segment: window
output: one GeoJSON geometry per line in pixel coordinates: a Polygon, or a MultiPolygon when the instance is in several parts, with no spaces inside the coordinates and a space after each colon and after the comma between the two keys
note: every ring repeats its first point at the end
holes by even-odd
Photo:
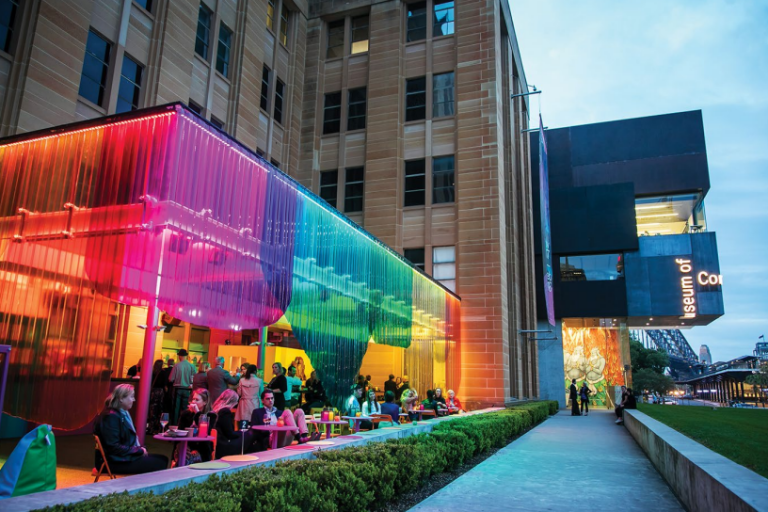
{"type": "Polygon", "coordinates": [[[269,30],[274,31],[275,4],[274,0],[268,0],[267,12],[266,25],[269,30]]]}
{"type": "Polygon", "coordinates": [[[197,114],[201,116],[203,115],[203,107],[196,103],[190,99],[188,105],[190,109],[191,110],[197,114]]]}
{"type": "Polygon", "coordinates": [[[438,281],[451,291],[456,292],[456,284],[455,277],[456,273],[455,264],[455,246],[448,246],[446,247],[433,247],[433,260],[432,275],[434,279],[438,281]]]}
{"type": "Polygon", "coordinates": [[[703,214],[703,199],[700,193],[669,196],[660,196],[636,198],[635,207],[638,236],[679,234],[691,232],[697,232],[706,230],[706,224],[703,214]]]}
{"type": "Polygon", "coordinates": [[[624,277],[623,271],[624,267],[622,254],[605,254],[601,255],[560,256],[560,269],[561,281],[601,281],[623,279],[624,277]]]}
{"type": "Polygon", "coordinates": [[[369,17],[368,15],[352,18],[351,54],[363,53],[368,51],[369,47],[369,17]]]}
{"type": "Polygon", "coordinates": [[[357,212],[361,212],[363,208],[364,176],[364,167],[346,168],[345,199],[344,211],[348,213],[357,212]]]}
{"type": "Polygon", "coordinates": [[[323,134],[339,133],[340,129],[341,97],[341,92],[336,92],[325,94],[324,107],[324,111],[323,134]]]}
{"type": "Polygon", "coordinates": [[[330,204],[331,206],[336,207],[337,203],[338,173],[337,169],[330,171],[325,171],[320,173],[320,188],[319,193],[320,197],[330,204]]]}
{"type": "Polygon", "coordinates": [[[232,32],[223,22],[220,23],[219,36],[217,50],[217,58],[216,67],[217,71],[225,77],[228,77],[230,58],[231,54],[232,32]]]}
{"type": "Polygon", "coordinates": [[[406,80],[406,121],[421,120],[425,119],[426,115],[426,77],[420,77],[406,80]]]}
{"type": "Polygon", "coordinates": [[[345,21],[342,19],[329,23],[328,28],[328,39],[326,59],[331,59],[343,57],[344,45],[344,35],[345,21]]]}
{"type": "Polygon", "coordinates": [[[435,118],[454,115],[454,72],[433,75],[433,110],[432,117],[435,118]]]}
{"type": "Polygon", "coordinates": [[[212,13],[205,5],[201,3],[199,10],[197,31],[195,47],[195,52],[208,62],[209,55],[210,36],[212,13]]]}
{"type": "Polygon", "coordinates": [[[365,87],[354,89],[349,90],[348,99],[348,112],[347,129],[348,131],[360,129],[365,129],[366,125],[366,117],[367,91],[365,87]]]}
{"type": "Polygon", "coordinates": [[[257,147],[256,152],[256,153],[258,156],[263,158],[265,155],[265,153],[263,149],[257,147]]]}
{"type": "Polygon", "coordinates": [[[284,91],[285,85],[281,80],[277,79],[275,87],[275,95],[273,116],[275,121],[282,124],[283,107],[284,95],[284,91]]]}
{"type": "Polygon", "coordinates": [[[407,19],[407,41],[410,42],[426,39],[426,23],[427,17],[426,2],[420,2],[418,3],[408,4],[407,19]]]}
{"type": "Polygon", "coordinates": [[[433,37],[436,37],[444,35],[449,35],[454,33],[454,1],[441,1],[435,0],[434,6],[433,29],[433,37]]]}
{"type": "Polygon", "coordinates": [[[275,168],[280,169],[280,162],[274,159],[270,159],[270,162],[275,168]]]}
{"type": "Polygon", "coordinates": [[[269,67],[265,66],[264,65],[263,69],[261,91],[260,104],[260,108],[268,112],[269,89],[270,73],[269,67]]]}
{"type": "Polygon", "coordinates": [[[409,261],[416,267],[423,271],[425,270],[425,252],[424,248],[414,248],[410,249],[404,249],[404,257],[409,261]]]}
{"type": "Polygon", "coordinates": [[[104,106],[106,94],[106,87],[108,76],[111,44],[91,30],[88,35],[80,85],[79,90],[79,95],[97,105],[104,106]]]}
{"type": "Polygon", "coordinates": [[[455,201],[454,176],[454,155],[433,159],[433,172],[432,174],[433,194],[432,204],[451,203],[455,201]]]}
{"type": "Polygon", "coordinates": [[[425,204],[425,160],[421,160],[405,161],[405,191],[404,206],[417,206],[425,204]]]}
{"type": "Polygon", "coordinates": [[[224,130],[224,122],[220,120],[213,116],[211,116],[211,123],[217,128],[221,130],[224,130]]]}
{"type": "Polygon", "coordinates": [[[138,109],[140,105],[141,92],[142,66],[126,55],[124,55],[119,89],[117,103],[116,112],[120,113],[138,109]]]}
{"type": "Polygon", "coordinates": [[[287,46],[288,40],[288,27],[289,11],[285,5],[283,5],[281,13],[280,39],[283,46],[287,46]]]}
{"type": "Polygon", "coordinates": [[[5,0],[0,3],[0,49],[6,52],[10,52],[13,39],[13,32],[15,24],[18,7],[18,0],[5,0]]]}
{"type": "Polygon", "coordinates": [[[149,12],[151,12],[152,3],[151,0],[133,0],[134,2],[144,9],[149,12]]]}

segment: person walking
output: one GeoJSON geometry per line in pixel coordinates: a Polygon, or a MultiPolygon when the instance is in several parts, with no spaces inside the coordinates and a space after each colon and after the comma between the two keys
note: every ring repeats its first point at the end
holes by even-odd
{"type": "Polygon", "coordinates": [[[569,390],[569,397],[571,401],[571,416],[580,416],[578,398],[578,389],[576,385],[576,379],[574,378],[571,383],[569,390]]]}
{"type": "Polygon", "coordinates": [[[589,396],[591,392],[586,382],[583,382],[581,388],[580,387],[579,392],[581,403],[581,413],[587,416],[589,411],[589,396]]]}
{"type": "Polygon", "coordinates": [[[169,377],[169,382],[172,383],[174,396],[173,398],[172,423],[177,426],[180,413],[186,408],[191,394],[193,377],[196,372],[195,366],[187,360],[188,352],[182,348],[176,353],[179,358],[179,363],[174,366],[169,377]]]}

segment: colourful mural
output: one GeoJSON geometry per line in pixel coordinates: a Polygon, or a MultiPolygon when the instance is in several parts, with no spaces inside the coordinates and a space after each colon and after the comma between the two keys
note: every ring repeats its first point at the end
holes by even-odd
{"type": "Polygon", "coordinates": [[[582,382],[586,382],[592,393],[590,397],[592,405],[606,405],[607,388],[618,385],[624,385],[623,364],[620,353],[619,331],[615,329],[599,328],[575,328],[563,326],[563,339],[565,386],[567,391],[572,379],[577,379],[577,386],[581,388],[582,382]]]}

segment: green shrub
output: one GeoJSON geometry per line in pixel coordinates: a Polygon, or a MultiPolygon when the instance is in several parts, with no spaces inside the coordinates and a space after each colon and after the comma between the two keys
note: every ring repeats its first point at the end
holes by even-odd
{"type": "Polygon", "coordinates": [[[239,512],[241,508],[241,498],[234,493],[210,490],[199,484],[192,484],[177,488],[161,495],[150,493],[138,493],[130,496],[127,492],[96,497],[80,502],[68,505],[59,505],[45,509],[52,512],[111,512],[150,511],[166,512],[207,511],[213,510],[212,503],[220,512],[239,512]]]}

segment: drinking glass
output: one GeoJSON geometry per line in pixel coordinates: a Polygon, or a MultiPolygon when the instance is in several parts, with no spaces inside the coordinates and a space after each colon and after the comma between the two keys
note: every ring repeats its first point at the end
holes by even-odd
{"type": "Polygon", "coordinates": [[[162,428],[163,431],[165,431],[166,426],[169,422],[169,413],[162,413],[161,416],[160,421],[162,428]]]}

